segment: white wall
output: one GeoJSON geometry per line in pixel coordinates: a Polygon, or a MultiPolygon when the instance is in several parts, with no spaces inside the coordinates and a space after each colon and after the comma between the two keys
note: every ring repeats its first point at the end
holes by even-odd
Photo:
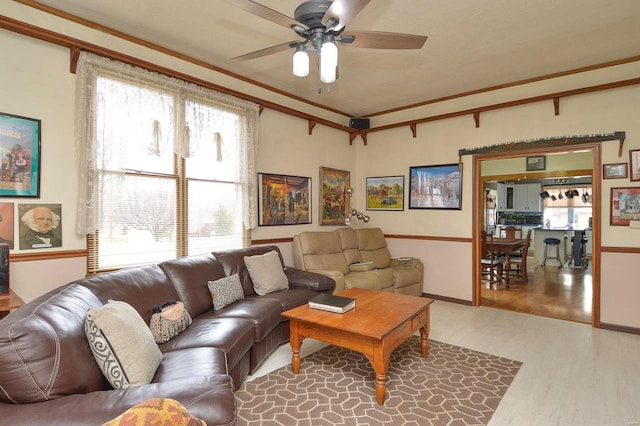
{"type": "MultiPolygon", "coordinates": [[[[257,240],[287,238],[306,230],[331,230],[335,227],[319,227],[318,169],[323,166],[350,171],[355,192],[352,207],[365,211],[365,179],[369,176],[408,175],[409,166],[457,163],[459,149],[541,137],[626,131],[627,136],[622,157],[618,157],[618,142],[603,142],[603,163],[627,162],[629,149],[640,149],[640,85],[560,99],[560,116],[555,116],[552,102],[548,101],[481,113],[479,129],[471,115],[417,125],[416,139],[408,127],[370,133],[366,147],[359,137],[350,146],[347,134],[318,124],[308,136],[308,122],[267,109],[261,112],[258,171],[311,177],[314,185],[313,225],[259,227],[252,235],[257,240]]],[[[63,251],[84,248],[84,238],[74,235],[77,178],[73,142],[74,75],[69,73],[69,50],[5,31],[0,31],[0,53],[4,59],[0,68],[0,111],[42,119],[42,192],[38,202],[63,204],[63,251]]],[[[385,233],[426,237],[422,239],[388,239],[392,254],[418,256],[425,262],[425,292],[471,301],[472,157],[463,156],[463,204],[461,211],[409,210],[400,211],[367,211],[372,221],[366,226],[380,226],[385,233]],[[437,237],[455,237],[455,241],[444,241],[437,237]]],[[[237,90],[257,96],[337,122],[346,122],[346,118],[329,113],[216,73],[11,2],[2,6],[5,15],[135,56],[237,90]]],[[[640,62],[619,66],[429,105],[372,119],[373,126],[404,121],[464,109],[640,76],[640,62]]],[[[637,280],[637,270],[623,267],[639,260],[639,254],[608,252],[602,258],[602,322],[640,328],[640,315],[633,305],[638,295],[633,285],[637,280]]],[[[20,262],[13,264],[12,288],[27,300],[84,274],[84,259],[20,262]]],[[[640,238],[629,228],[609,226],[610,187],[637,186],[626,179],[602,181],[602,246],[640,248],[640,238]]],[[[292,264],[290,243],[280,243],[288,263],[292,264]]],[[[3,202],[34,202],[22,199],[4,199],[3,202]]]]}

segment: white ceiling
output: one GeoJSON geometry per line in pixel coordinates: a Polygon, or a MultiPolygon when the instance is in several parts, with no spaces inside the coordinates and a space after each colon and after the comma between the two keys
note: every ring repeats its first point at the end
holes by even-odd
{"type": "MultiPolygon", "coordinates": [[[[222,0],[40,0],[41,3],[206,62],[250,79],[354,116],[366,116],[378,112],[448,96],[640,55],[640,0],[372,0],[366,8],[349,23],[347,30],[385,31],[424,35],[429,37],[422,50],[384,50],[355,48],[339,45],[339,78],[326,94],[326,85],[322,85],[322,94],[317,93],[320,86],[317,70],[305,78],[294,77],[291,72],[292,51],[243,62],[231,61],[230,58],[274,45],[298,39],[293,31],[252,15],[222,0]]],[[[258,0],[262,4],[291,17],[300,0],[258,0]]]]}

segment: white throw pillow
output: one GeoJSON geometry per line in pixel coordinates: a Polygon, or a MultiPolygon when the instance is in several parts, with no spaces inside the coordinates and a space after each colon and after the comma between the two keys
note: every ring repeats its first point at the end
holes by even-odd
{"type": "Polygon", "coordinates": [[[88,310],[85,326],[85,330],[91,350],[99,367],[114,389],[123,389],[128,387],[150,383],[156,371],[162,360],[162,354],[157,345],[150,329],[138,312],[128,303],[111,300],[100,308],[92,308],[88,310]]]}
{"type": "Polygon", "coordinates": [[[261,255],[249,256],[244,256],[244,261],[254,285],[255,293],[261,296],[271,292],[288,289],[288,280],[284,272],[278,253],[274,250],[261,255]]]}

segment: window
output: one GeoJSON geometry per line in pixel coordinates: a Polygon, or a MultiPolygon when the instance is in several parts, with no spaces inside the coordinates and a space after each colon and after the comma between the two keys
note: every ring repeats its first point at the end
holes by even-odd
{"type": "Polygon", "coordinates": [[[176,257],[246,246],[249,241],[249,229],[255,226],[255,172],[253,159],[257,106],[213,91],[83,52],[78,65],[78,140],[84,176],[80,178],[86,183],[80,198],[78,232],[88,235],[89,273],[145,263],[155,263],[176,257]]]}
{"type": "Polygon", "coordinates": [[[543,189],[552,195],[544,200],[544,215],[543,219],[545,226],[553,228],[569,228],[583,229],[589,227],[589,218],[592,217],[592,206],[590,194],[592,193],[592,186],[576,187],[544,187],[543,189]]]}

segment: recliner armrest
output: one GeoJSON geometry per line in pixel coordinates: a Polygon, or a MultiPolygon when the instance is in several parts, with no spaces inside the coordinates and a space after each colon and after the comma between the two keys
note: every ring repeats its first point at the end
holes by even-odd
{"type": "Polygon", "coordinates": [[[305,288],[314,290],[320,292],[332,292],[335,288],[336,282],[332,277],[325,274],[322,274],[309,271],[305,271],[295,268],[286,266],[284,272],[288,279],[290,288],[305,288]]]}

